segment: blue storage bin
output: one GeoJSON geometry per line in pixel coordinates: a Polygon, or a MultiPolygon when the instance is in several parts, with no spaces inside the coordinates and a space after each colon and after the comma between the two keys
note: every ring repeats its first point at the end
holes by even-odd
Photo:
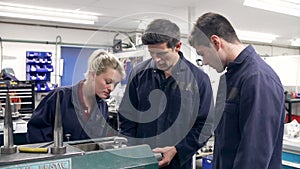
{"type": "Polygon", "coordinates": [[[46,85],[45,84],[51,81],[51,72],[53,72],[53,67],[51,58],[53,53],[49,52],[31,51],[26,51],[26,67],[26,79],[29,80],[35,81],[35,91],[50,91],[50,87],[46,85]]]}
{"type": "Polygon", "coordinates": [[[300,155],[296,153],[294,153],[283,151],[282,154],[283,165],[283,169],[300,169],[300,155]]]}
{"type": "Polygon", "coordinates": [[[213,161],[213,155],[209,155],[207,156],[203,156],[202,159],[202,169],[212,169],[213,161]]]}

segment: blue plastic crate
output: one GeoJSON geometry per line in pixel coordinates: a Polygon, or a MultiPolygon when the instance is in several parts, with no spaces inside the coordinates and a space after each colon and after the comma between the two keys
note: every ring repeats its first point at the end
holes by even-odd
{"type": "Polygon", "coordinates": [[[213,161],[213,155],[209,155],[207,156],[203,156],[202,159],[202,169],[212,169],[213,161]]]}
{"type": "Polygon", "coordinates": [[[283,151],[282,154],[283,165],[283,169],[300,169],[300,154],[292,153],[283,151]]]}

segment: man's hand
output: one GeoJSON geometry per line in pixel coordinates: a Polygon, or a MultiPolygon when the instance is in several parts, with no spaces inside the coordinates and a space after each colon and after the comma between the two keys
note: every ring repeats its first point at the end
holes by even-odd
{"type": "Polygon", "coordinates": [[[154,154],[155,153],[162,153],[162,160],[160,160],[158,164],[159,164],[159,167],[163,167],[169,165],[172,159],[173,159],[177,152],[176,148],[173,146],[169,147],[157,148],[153,149],[154,154]]]}

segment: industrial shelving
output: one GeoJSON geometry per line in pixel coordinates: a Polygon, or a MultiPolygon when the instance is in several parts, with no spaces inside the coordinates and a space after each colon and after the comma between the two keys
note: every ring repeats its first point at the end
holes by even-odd
{"type": "Polygon", "coordinates": [[[49,85],[47,84],[50,82],[51,74],[54,71],[51,58],[53,53],[49,52],[30,51],[26,51],[26,80],[30,80],[35,82],[35,91],[40,92],[44,92],[49,91],[51,90],[49,85]]]}

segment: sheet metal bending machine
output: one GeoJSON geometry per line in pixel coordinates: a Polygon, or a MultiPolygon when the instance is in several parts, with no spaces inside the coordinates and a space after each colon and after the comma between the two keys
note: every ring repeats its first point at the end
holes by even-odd
{"type": "Polygon", "coordinates": [[[54,130],[54,141],[46,143],[21,145],[19,146],[14,145],[13,141],[12,118],[12,113],[10,107],[10,102],[9,95],[6,96],[6,105],[4,123],[4,144],[0,150],[0,168],[3,169],[107,169],[130,168],[158,169],[158,160],[161,159],[161,154],[154,154],[148,145],[126,146],[127,139],[123,137],[107,137],[96,139],[67,142],[63,142],[62,125],[60,108],[59,97],[56,102],[57,103],[54,130]]]}

